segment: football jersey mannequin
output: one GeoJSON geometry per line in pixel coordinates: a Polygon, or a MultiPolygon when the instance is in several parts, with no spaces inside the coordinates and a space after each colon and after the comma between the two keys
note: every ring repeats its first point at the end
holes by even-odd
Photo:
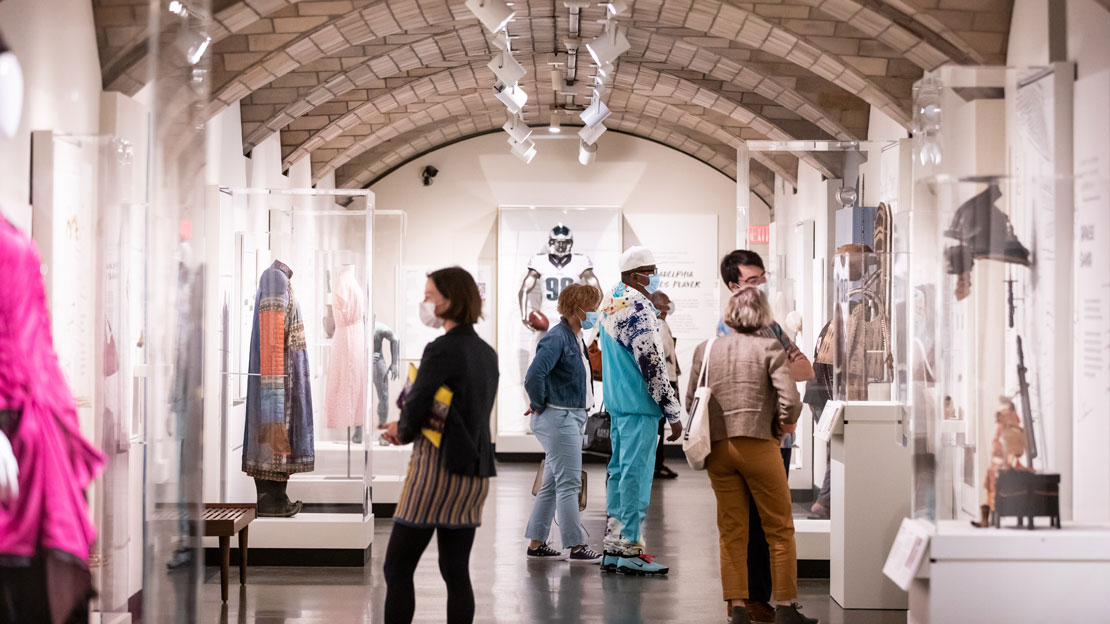
{"type": "Polygon", "coordinates": [[[532,331],[540,331],[529,323],[528,316],[535,309],[544,314],[552,326],[558,322],[557,300],[563,289],[574,283],[589,284],[600,290],[600,284],[593,272],[592,262],[586,255],[573,253],[573,237],[569,228],[560,223],[550,232],[548,252],[536,254],[531,259],[518,296],[522,323],[532,331]]]}

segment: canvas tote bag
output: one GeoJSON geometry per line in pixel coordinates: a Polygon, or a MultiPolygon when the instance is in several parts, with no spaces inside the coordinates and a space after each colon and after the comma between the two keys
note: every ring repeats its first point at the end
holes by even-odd
{"type": "Polygon", "coordinates": [[[683,448],[688,463],[694,470],[704,470],[705,462],[711,450],[711,441],[708,418],[709,402],[712,393],[708,385],[708,369],[711,350],[716,338],[711,338],[706,345],[697,387],[690,410],[690,415],[684,435],[683,448]]]}

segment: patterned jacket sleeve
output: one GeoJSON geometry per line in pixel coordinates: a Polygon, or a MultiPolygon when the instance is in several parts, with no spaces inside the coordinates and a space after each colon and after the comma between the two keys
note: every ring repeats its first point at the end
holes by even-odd
{"type": "Polygon", "coordinates": [[[261,423],[266,424],[285,424],[285,350],[286,316],[289,303],[289,281],[287,276],[279,270],[267,270],[263,275],[261,287],[263,291],[259,301],[259,334],[261,389],[261,423]]]}
{"type": "Polygon", "coordinates": [[[661,335],[657,326],[653,308],[646,306],[635,311],[629,321],[633,330],[630,336],[630,344],[626,345],[630,350],[654,400],[658,403],[669,423],[678,422],[681,418],[681,407],[674,390],[670,383],[661,335]]]}

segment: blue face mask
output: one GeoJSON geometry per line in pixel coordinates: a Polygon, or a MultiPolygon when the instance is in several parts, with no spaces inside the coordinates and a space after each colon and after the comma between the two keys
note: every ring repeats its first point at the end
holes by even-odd
{"type": "Polygon", "coordinates": [[[660,285],[660,278],[657,274],[653,274],[649,276],[649,283],[645,286],[645,290],[650,294],[655,292],[659,289],[660,285]]]}
{"type": "Polygon", "coordinates": [[[595,327],[598,319],[598,314],[595,312],[589,311],[591,312],[586,312],[586,317],[580,324],[582,329],[588,330],[595,327]]]}

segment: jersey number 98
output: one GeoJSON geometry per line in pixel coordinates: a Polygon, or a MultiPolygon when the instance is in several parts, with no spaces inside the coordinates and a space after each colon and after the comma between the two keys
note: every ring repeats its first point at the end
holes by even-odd
{"type": "Polygon", "coordinates": [[[546,294],[545,296],[548,301],[557,301],[562,291],[567,287],[576,282],[573,278],[566,277],[562,278],[550,277],[545,280],[546,294]]]}

